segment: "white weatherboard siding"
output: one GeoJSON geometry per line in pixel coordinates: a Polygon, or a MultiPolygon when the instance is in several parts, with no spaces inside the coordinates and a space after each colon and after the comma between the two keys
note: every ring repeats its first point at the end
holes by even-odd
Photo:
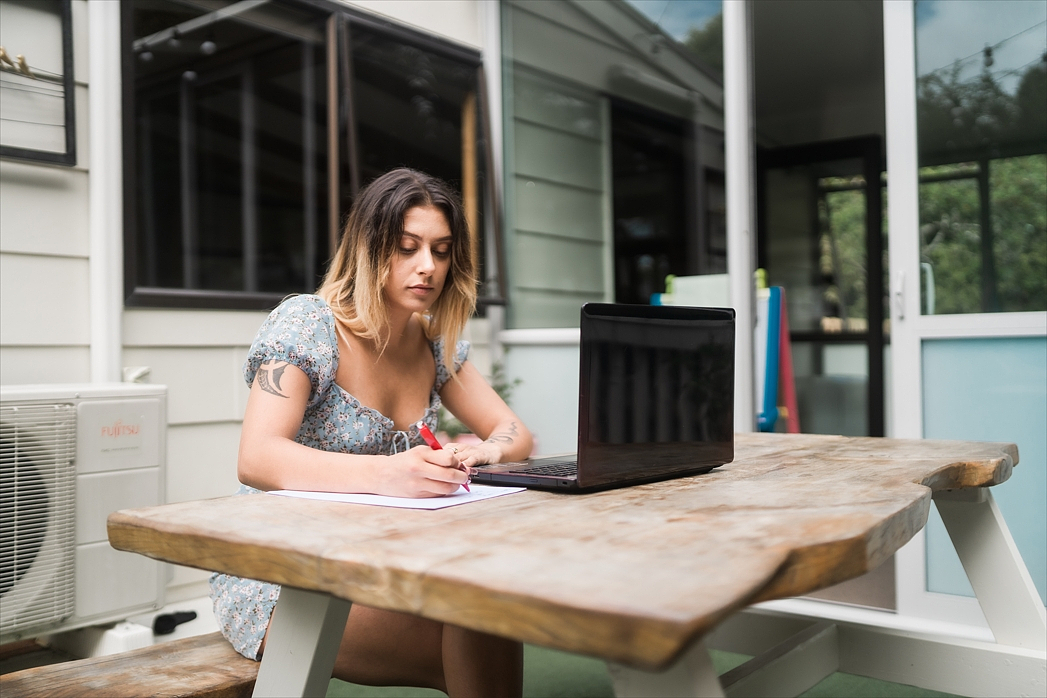
{"type": "MultiPolygon", "coordinates": [[[[77,156],[77,166],[67,167],[8,160],[0,161],[0,342],[0,383],[7,385],[35,383],[87,382],[90,378],[88,175],[86,164],[88,160],[87,21],[86,0],[72,0],[77,156]]],[[[30,47],[34,42],[34,26],[20,27],[17,35],[30,47]]]]}
{"type": "MultiPolygon", "coordinates": [[[[624,67],[648,74],[659,74],[659,66],[639,55],[635,46],[582,4],[521,1],[503,4],[503,54],[510,58],[503,88],[507,113],[512,115],[505,125],[507,241],[506,245],[510,300],[507,322],[513,328],[578,327],[580,306],[586,302],[611,300],[613,295],[611,209],[609,103],[606,94],[626,96],[623,85],[614,82],[611,66],[624,67]]],[[[690,114],[690,105],[679,104],[658,105],[690,114]]]]}
{"type": "Polygon", "coordinates": [[[84,258],[0,253],[0,313],[4,317],[0,327],[0,345],[39,346],[88,346],[90,337],[87,285],[88,279],[88,261],[84,258]]]}
{"type": "MultiPolygon", "coordinates": [[[[235,492],[239,485],[236,476],[236,460],[240,431],[240,420],[204,423],[186,425],[168,425],[168,464],[166,490],[168,503],[227,496],[235,492]]],[[[168,603],[199,597],[207,593],[206,584],[210,572],[192,568],[172,565],[166,597],[168,603]]]]}
{"type": "Polygon", "coordinates": [[[507,263],[511,287],[510,324],[514,327],[577,327],[579,307],[585,302],[606,300],[610,280],[607,268],[610,251],[609,189],[606,183],[608,139],[604,99],[596,94],[518,67],[512,77],[514,111],[507,193],[512,224],[508,232],[507,263]]]}
{"type": "Polygon", "coordinates": [[[0,349],[0,385],[17,385],[51,383],[82,383],[88,381],[90,372],[90,361],[89,348],[85,346],[24,346],[2,345],[0,349]]]}
{"type": "Polygon", "coordinates": [[[483,49],[482,22],[480,4],[498,0],[484,0],[480,2],[460,0],[341,0],[346,4],[369,13],[376,14],[427,33],[437,35],[444,39],[479,49],[483,49]]]}
{"type": "Polygon", "coordinates": [[[88,229],[88,175],[85,169],[37,165],[4,159],[0,164],[0,252],[31,255],[87,258],[89,252],[88,229]]]}
{"type": "MultiPolygon", "coordinates": [[[[147,381],[168,386],[168,464],[166,488],[168,501],[175,502],[231,495],[237,489],[236,462],[241,423],[248,391],[242,376],[242,366],[250,344],[267,313],[263,311],[232,311],[129,309],[123,315],[123,362],[125,367],[149,367],[147,381]]],[[[168,583],[168,602],[204,595],[207,573],[187,568],[175,568],[168,583]]]]}

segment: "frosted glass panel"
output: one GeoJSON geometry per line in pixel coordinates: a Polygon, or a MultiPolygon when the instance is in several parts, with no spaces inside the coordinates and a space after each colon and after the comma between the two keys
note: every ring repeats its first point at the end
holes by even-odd
{"type": "MultiPolygon", "coordinates": [[[[1010,480],[992,490],[1042,599],[1047,596],[1047,431],[1047,337],[925,340],[922,347],[923,375],[924,437],[931,438],[1013,442],[1018,445],[1020,461],[1010,480]]],[[[937,512],[932,510],[927,529],[927,589],[934,592],[973,595],[960,563],[937,512]]]]}

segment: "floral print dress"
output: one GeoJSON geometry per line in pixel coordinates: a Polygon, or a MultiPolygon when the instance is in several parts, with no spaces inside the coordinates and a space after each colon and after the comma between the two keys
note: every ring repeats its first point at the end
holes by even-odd
{"type": "MultiPolygon", "coordinates": [[[[363,455],[391,455],[425,443],[415,423],[405,431],[395,429],[392,420],[364,405],[334,382],[339,360],[334,315],[323,299],[314,295],[299,295],[285,300],[268,317],[259,330],[244,365],[244,378],[250,386],[260,365],[268,361],[285,361],[298,367],[308,375],[311,387],[303,422],[294,441],[320,450],[363,455]]],[[[210,577],[210,594],[220,629],[237,652],[251,659],[256,659],[280,591],[279,585],[216,573],[210,577]]],[[[439,391],[451,376],[445,364],[443,339],[431,343],[436,365],[436,377],[422,421],[435,432],[440,401],[439,391]]],[[[454,370],[458,371],[468,355],[469,342],[459,341],[455,347],[454,370]]],[[[236,494],[258,493],[257,489],[242,484],[236,494]]]]}

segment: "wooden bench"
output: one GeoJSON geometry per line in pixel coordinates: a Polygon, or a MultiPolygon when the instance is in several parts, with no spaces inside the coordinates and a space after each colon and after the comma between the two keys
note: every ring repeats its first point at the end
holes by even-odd
{"type": "Polygon", "coordinates": [[[0,676],[0,694],[5,698],[125,698],[155,696],[166,698],[196,697],[219,698],[248,698],[253,690],[259,664],[238,654],[218,632],[154,645],[129,652],[32,668],[0,676]]]}

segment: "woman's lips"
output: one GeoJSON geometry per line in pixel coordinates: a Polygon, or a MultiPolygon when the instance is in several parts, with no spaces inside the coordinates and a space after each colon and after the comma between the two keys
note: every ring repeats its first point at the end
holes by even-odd
{"type": "Polygon", "coordinates": [[[424,295],[429,293],[433,291],[435,287],[423,285],[416,285],[409,287],[409,290],[416,294],[420,295],[424,295]]]}

